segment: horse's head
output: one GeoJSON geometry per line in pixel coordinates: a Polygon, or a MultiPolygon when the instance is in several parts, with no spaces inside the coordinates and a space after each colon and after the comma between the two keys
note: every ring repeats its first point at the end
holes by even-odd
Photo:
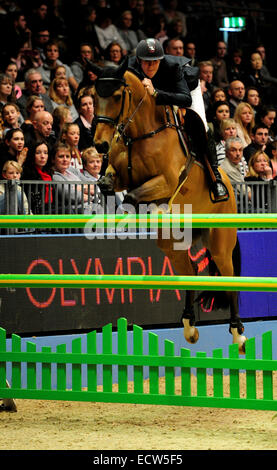
{"type": "Polygon", "coordinates": [[[113,67],[106,67],[102,68],[88,61],[87,60],[88,68],[94,72],[98,77],[95,83],[95,117],[97,126],[94,140],[99,152],[104,153],[108,153],[111,142],[124,109],[124,105],[125,101],[127,84],[124,78],[124,74],[128,66],[128,58],[117,68],[113,67]]]}

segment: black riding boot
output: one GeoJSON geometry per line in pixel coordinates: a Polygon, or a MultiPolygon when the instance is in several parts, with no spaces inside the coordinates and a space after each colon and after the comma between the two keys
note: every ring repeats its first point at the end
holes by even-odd
{"type": "Polygon", "coordinates": [[[229,196],[228,190],[222,179],[221,175],[218,169],[218,164],[214,139],[212,134],[210,130],[207,133],[207,150],[206,154],[211,167],[213,173],[215,177],[215,181],[212,181],[210,188],[210,192],[213,194],[214,198],[211,198],[213,202],[220,202],[228,200],[229,196]]]}

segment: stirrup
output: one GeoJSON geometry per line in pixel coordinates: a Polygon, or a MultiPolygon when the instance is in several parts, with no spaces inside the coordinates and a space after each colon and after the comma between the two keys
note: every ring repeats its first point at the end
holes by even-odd
{"type": "Polygon", "coordinates": [[[210,198],[213,203],[228,201],[229,197],[229,193],[227,188],[226,186],[221,179],[216,179],[211,185],[209,189],[210,198]]]}

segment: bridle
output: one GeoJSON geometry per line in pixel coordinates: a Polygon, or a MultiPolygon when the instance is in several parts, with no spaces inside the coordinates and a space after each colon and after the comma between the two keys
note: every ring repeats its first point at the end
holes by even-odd
{"type": "Polygon", "coordinates": [[[135,109],[127,120],[125,124],[123,122],[119,122],[124,111],[127,89],[129,94],[129,109],[130,109],[132,93],[124,79],[109,77],[98,78],[95,86],[97,94],[101,97],[110,97],[112,93],[121,87],[124,86],[122,97],[121,108],[115,119],[108,116],[100,115],[95,116],[96,125],[100,123],[108,124],[115,128],[115,132],[117,135],[116,142],[122,139],[128,150],[128,165],[129,189],[133,187],[132,168],[132,146],[135,142],[153,137],[160,132],[169,128],[173,128],[178,131],[180,136],[181,127],[179,125],[176,119],[173,124],[170,119],[169,106],[165,108],[167,120],[163,125],[156,129],[137,137],[132,138],[126,134],[126,132],[135,115],[143,103],[148,93],[146,89],[144,95],[140,100],[135,109]],[[112,82],[112,92],[110,87],[109,94],[105,89],[105,85],[112,82]],[[104,85],[104,92],[101,88],[101,85],[104,85]]]}

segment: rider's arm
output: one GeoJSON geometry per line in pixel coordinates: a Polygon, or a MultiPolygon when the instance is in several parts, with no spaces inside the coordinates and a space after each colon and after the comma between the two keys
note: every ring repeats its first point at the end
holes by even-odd
{"type": "Polygon", "coordinates": [[[180,67],[175,65],[176,66],[169,71],[170,75],[166,77],[168,83],[168,87],[162,87],[165,89],[159,89],[159,86],[155,87],[157,93],[156,98],[156,105],[175,105],[182,108],[186,108],[191,106],[192,102],[191,94],[187,84],[183,77],[182,71],[180,67]]]}

